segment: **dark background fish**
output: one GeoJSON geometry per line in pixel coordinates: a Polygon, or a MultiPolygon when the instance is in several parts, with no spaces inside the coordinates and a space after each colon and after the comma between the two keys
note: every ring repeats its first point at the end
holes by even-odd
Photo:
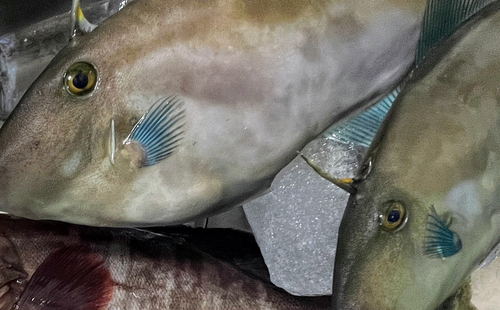
{"type": "Polygon", "coordinates": [[[223,229],[213,230],[193,229],[185,227],[159,228],[153,232],[128,229],[95,228],[54,222],[42,222],[12,218],[2,215],[0,219],[0,310],[9,309],[22,292],[19,309],[52,309],[48,305],[61,302],[63,309],[102,309],[95,305],[99,302],[106,304],[110,296],[110,288],[113,293],[108,305],[104,309],[329,309],[329,297],[307,298],[293,296],[267,283],[268,275],[253,237],[246,233],[223,229]],[[57,300],[62,290],[87,292],[82,296],[57,300]],[[79,308],[87,296],[95,296],[90,300],[92,308],[79,308]],[[39,274],[28,281],[37,269],[39,274]],[[91,278],[96,271],[100,276],[91,278]],[[28,302],[33,299],[34,306],[28,302]],[[66,266],[72,260],[76,262],[66,266]]]}

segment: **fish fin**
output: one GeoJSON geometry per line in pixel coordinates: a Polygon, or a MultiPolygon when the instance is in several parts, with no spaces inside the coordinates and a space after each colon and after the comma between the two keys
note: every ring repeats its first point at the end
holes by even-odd
{"type": "Polygon", "coordinates": [[[301,153],[300,154],[300,155],[312,169],[316,172],[322,177],[331,182],[340,188],[351,194],[355,193],[356,190],[354,184],[354,180],[351,178],[336,178],[332,176],[321,168],[315,163],[310,159],[301,153]]]}
{"type": "Polygon", "coordinates": [[[489,4],[495,2],[495,0],[428,0],[424,14],[420,37],[416,53],[415,64],[418,66],[429,53],[437,44],[441,40],[451,35],[458,27],[461,24],[471,17],[476,13],[489,4]]]}
{"type": "Polygon", "coordinates": [[[89,33],[95,29],[98,26],[89,22],[86,18],[81,7],[80,0],[72,0],[72,7],[71,14],[72,28],[71,37],[75,37],[77,33],[89,33]]]}
{"type": "Polygon", "coordinates": [[[172,96],[158,100],[141,118],[134,127],[129,135],[123,143],[125,145],[134,141],[140,144],[145,153],[145,158],[142,166],[151,166],[170,156],[179,145],[183,133],[182,128],[184,124],[183,120],[185,115],[183,107],[184,104],[182,100],[176,96],[172,96]]]}
{"type": "Polygon", "coordinates": [[[323,135],[325,138],[346,144],[352,143],[366,147],[369,147],[385,117],[401,90],[401,86],[399,86],[386,96],[374,106],[360,114],[340,124],[330,127],[323,135]]]}
{"type": "Polygon", "coordinates": [[[45,309],[101,310],[106,308],[113,295],[113,281],[109,271],[106,267],[102,258],[89,247],[85,245],[76,245],[72,246],[65,246],[52,252],[35,271],[20,298],[15,309],[40,309],[41,305],[45,309]]]}
{"type": "Polygon", "coordinates": [[[427,235],[425,239],[424,254],[434,258],[444,258],[452,256],[459,252],[462,247],[462,243],[459,237],[456,233],[449,229],[445,222],[437,213],[433,205],[430,210],[430,212],[427,223],[427,235]]]}

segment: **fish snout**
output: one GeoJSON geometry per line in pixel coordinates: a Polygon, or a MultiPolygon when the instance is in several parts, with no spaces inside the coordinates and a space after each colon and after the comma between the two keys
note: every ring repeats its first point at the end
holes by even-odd
{"type": "Polygon", "coordinates": [[[364,285],[363,281],[357,281],[353,282],[347,277],[351,273],[349,267],[339,266],[339,263],[336,263],[336,268],[334,274],[332,304],[332,309],[337,310],[373,310],[392,309],[386,307],[383,305],[378,305],[375,299],[369,297],[368,292],[363,292],[362,286],[364,285]]]}

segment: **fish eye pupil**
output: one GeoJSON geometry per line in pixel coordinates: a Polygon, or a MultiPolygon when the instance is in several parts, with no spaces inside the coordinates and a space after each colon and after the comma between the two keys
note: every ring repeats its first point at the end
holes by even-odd
{"type": "Polygon", "coordinates": [[[391,210],[387,217],[387,221],[390,223],[395,223],[399,221],[401,215],[399,210],[391,210]]]}
{"type": "Polygon", "coordinates": [[[84,89],[88,84],[89,80],[88,75],[81,71],[74,77],[72,82],[75,87],[79,89],[84,89]]]}

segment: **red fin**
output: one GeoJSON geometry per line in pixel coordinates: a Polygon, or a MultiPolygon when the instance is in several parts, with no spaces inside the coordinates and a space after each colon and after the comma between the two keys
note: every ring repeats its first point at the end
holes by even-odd
{"type": "Polygon", "coordinates": [[[90,310],[101,310],[106,308],[113,295],[113,282],[109,271],[106,267],[102,258],[85,245],[66,246],[51,253],[36,270],[17,304],[16,309],[25,309],[90,310]]]}

